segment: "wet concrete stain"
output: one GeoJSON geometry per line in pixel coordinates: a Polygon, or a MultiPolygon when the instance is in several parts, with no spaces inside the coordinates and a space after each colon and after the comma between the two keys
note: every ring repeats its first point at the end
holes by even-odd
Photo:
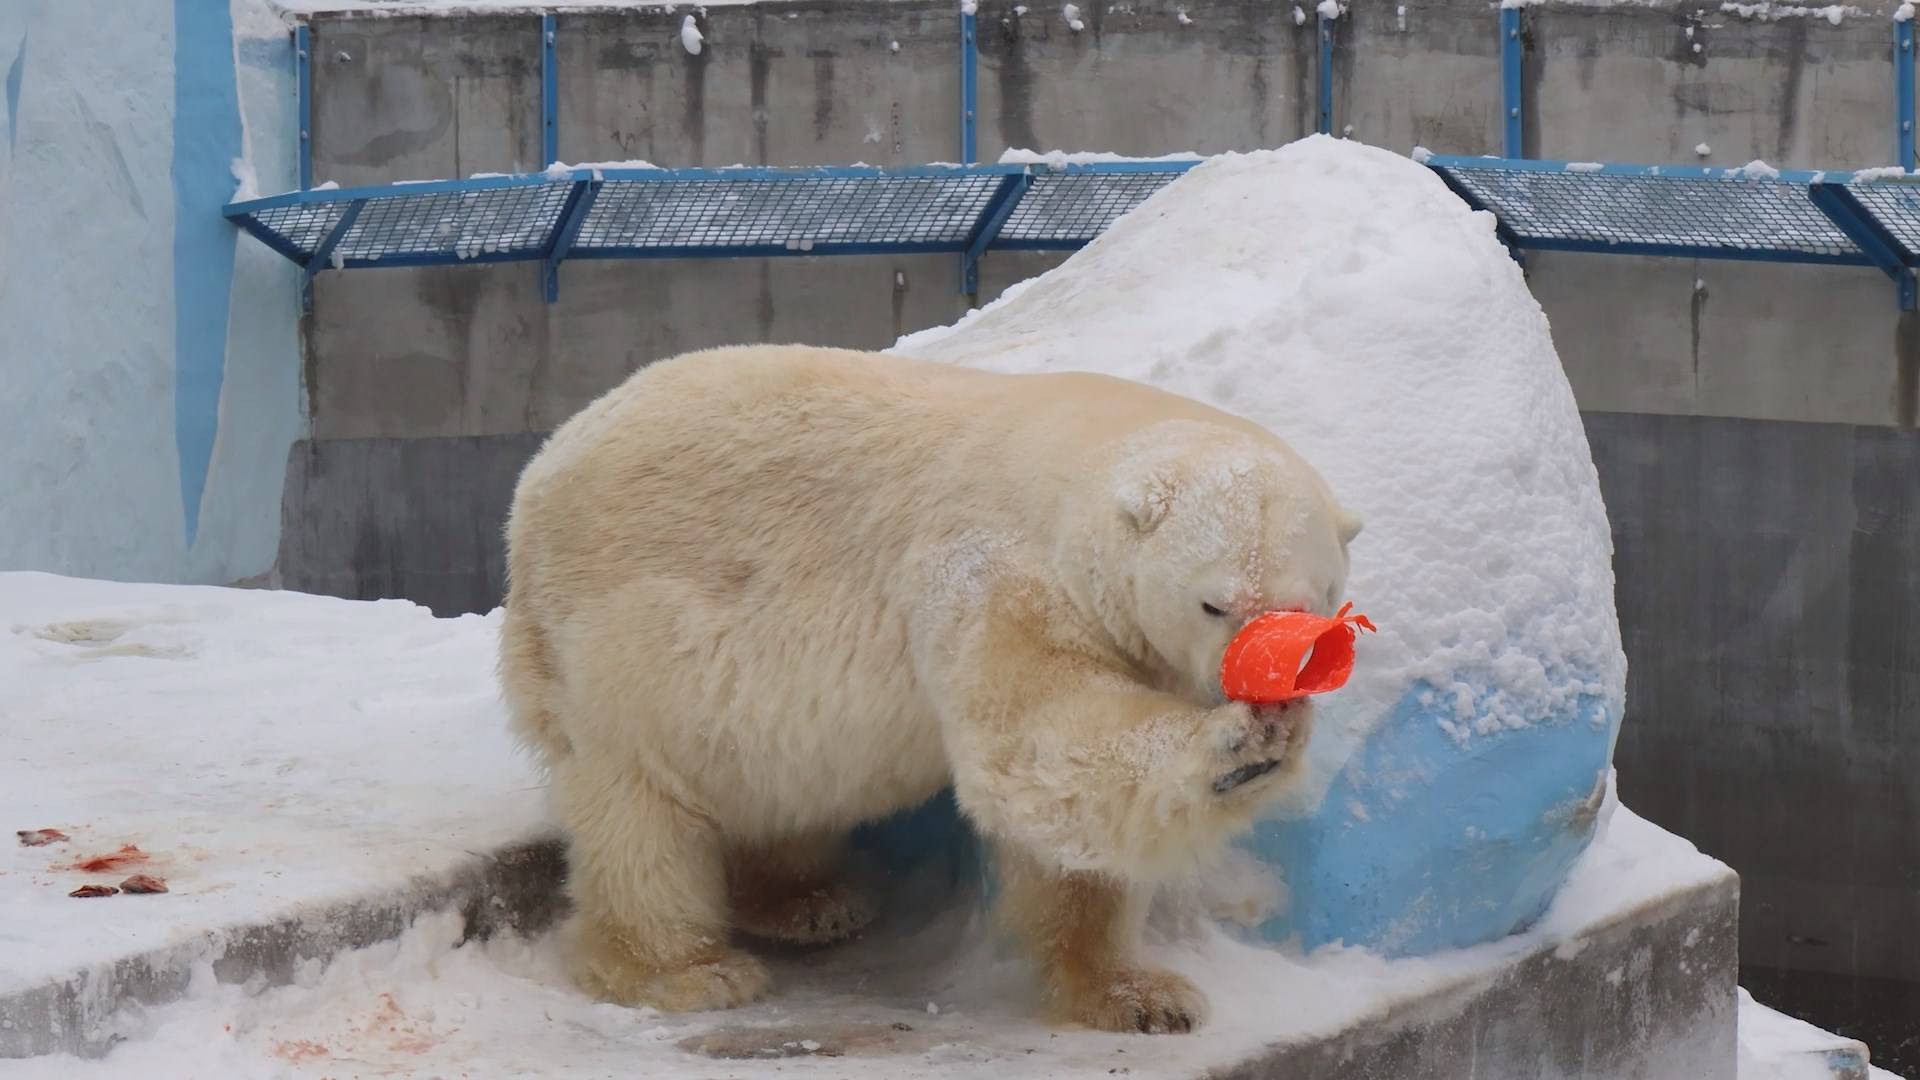
{"type": "Polygon", "coordinates": [[[815,140],[821,142],[828,140],[834,114],[835,57],[831,54],[817,52],[813,57],[813,80],[814,100],[812,121],[815,140]]]}
{"type": "Polygon", "coordinates": [[[1804,18],[1783,20],[1778,29],[1787,39],[1784,77],[1777,82],[1779,96],[1776,111],[1779,118],[1778,140],[1775,151],[1777,161],[1791,158],[1798,125],[1798,102],[1806,65],[1808,20],[1804,18]]]}
{"type": "Polygon", "coordinates": [[[769,161],[769,116],[767,104],[767,93],[773,52],[765,43],[756,41],[749,49],[749,86],[754,162],[766,165],[769,161]]]}
{"type": "Polygon", "coordinates": [[[1702,68],[1706,67],[1710,53],[1709,26],[1704,20],[1702,12],[1676,12],[1673,17],[1674,27],[1673,46],[1669,53],[1669,59],[1681,65],[1702,68]]]}
{"type": "MultiPolygon", "coordinates": [[[[1000,31],[997,36],[1001,54],[995,76],[999,91],[998,116],[999,132],[1006,146],[1021,148],[1043,148],[1033,126],[1033,91],[1035,77],[1027,54],[1023,28],[1024,18],[1037,17],[1031,13],[1026,16],[1015,16],[999,20],[1000,31]]],[[[980,42],[985,43],[986,37],[982,34],[980,42]]]]}
{"type": "Polygon", "coordinates": [[[1702,329],[1703,317],[1709,297],[1709,292],[1704,283],[1704,279],[1696,278],[1696,284],[1692,291],[1690,301],[1690,349],[1693,383],[1697,395],[1699,384],[1702,329]]]}

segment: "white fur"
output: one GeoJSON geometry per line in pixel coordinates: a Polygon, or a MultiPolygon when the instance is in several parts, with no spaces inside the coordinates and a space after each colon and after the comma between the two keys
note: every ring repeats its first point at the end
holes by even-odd
{"type": "Polygon", "coordinates": [[[1204,1007],[1182,979],[1129,966],[1142,890],[1218,847],[1294,774],[1285,766],[1221,795],[1213,781],[1245,763],[1296,760],[1310,729],[1310,709],[1257,710],[1220,700],[1216,668],[1229,637],[1253,613],[1282,606],[1332,612],[1345,585],[1348,543],[1358,529],[1313,470],[1270,433],[1248,422],[1139,384],[1088,374],[1008,375],[853,351],[768,346],[705,351],[648,366],[561,427],[521,476],[508,531],[510,582],[501,674],[518,733],[543,756],[572,845],[574,968],[588,988],[608,999],[683,1009],[733,1005],[765,989],[765,969],[727,943],[734,911],[752,907],[754,926],[843,926],[841,898],[825,916],[807,906],[831,877],[838,840],[850,826],[917,805],[951,783],[964,812],[999,849],[1009,918],[1049,967],[1051,998],[1067,1016],[1103,1027],[1185,1031],[1204,1007]]]}

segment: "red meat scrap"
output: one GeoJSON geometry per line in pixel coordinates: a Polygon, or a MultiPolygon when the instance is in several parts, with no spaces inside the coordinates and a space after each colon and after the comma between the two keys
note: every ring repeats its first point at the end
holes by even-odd
{"type": "Polygon", "coordinates": [[[68,895],[74,898],[88,898],[112,896],[119,892],[117,888],[108,885],[94,884],[88,884],[71,891],[68,895]]]}
{"type": "Polygon", "coordinates": [[[68,835],[57,829],[43,828],[30,830],[17,830],[16,832],[20,845],[29,847],[42,846],[58,842],[65,842],[70,839],[68,835]]]}
{"type": "Polygon", "coordinates": [[[148,894],[165,893],[169,891],[164,880],[147,874],[134,874],[120,883],[120,889],[127,894],[148,894]]]}

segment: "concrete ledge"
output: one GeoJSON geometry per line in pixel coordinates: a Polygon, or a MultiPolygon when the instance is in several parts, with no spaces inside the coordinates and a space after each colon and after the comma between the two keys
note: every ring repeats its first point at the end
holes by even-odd
{"type": "Polygon", "coordinates": [[[458,909],[465,926],[463,940],[485,939],[503,931],[531,936],[550,925],[563,904],[558,886],[566,872],[562,845],[554,840],[513,846],[480,856],[444,875],[418,878],[391,890],[309,911],[294,912],[270,922],[208,930],[177,946],[132,955],[41,986],[0,996],[0,1059],[58,1053],[97,1058],[121,1040],[106,1022],[127,1005],[159,1006],[184,997],[195,970],[206,964],[220,983],[256,983],[262,987],[289,985],[302,965],[400,936],[422,913],[458,909]]]}
{"type": "MultiPolygon", "coordinates": [[[[1045,1034],[1028,1022],[999,1023],[971,1004],[931,1017],[916,1006],[925,987],[906,988],[885,968],[902,957],[963,946],[968,930],[945,933],[923,921],[910,929],[917,942],[883,933],[844,950],[771,956],[781,991],[767,1004],[677,1022],[670,1045],[656,1045],[639,1064],[689,1066],[698,1060],[775,1062],[797,1057],[836,1057],[850,1071],[896,1072],[944,1048],[964,1047],[968,1063],[944,1061],[932,1070],[944,1076],[1002,1072],[1011,1058],[1050,1075],[1099,1075],[1124,1066],[1134,1076],[1255,1080],[1327,1076],[1371,1080],[1497,1076],[1735,1080],[1737,879],[1729,872],[1620,915],[1574,939],[1547,940],[1462,969],[1409,995],[1386,985],[1377,1010],[1352,1018],[1341,1030],[1249,1045],[1231,1029],[1207,1039],[1045,1034]]],[[[446,876],[414,881],[384,893],[259,925],[213,931],[176,948],[142,954],[0,1001],[0,1054],[15,1057],[52,1053],[100,1056],[120,1041],[107,1019],[127,1005],[157,1006],[184,997],[193,972],[205,963],[219,982],[287,986],[302,966],[401,936],[420,915],[457,911],[463,943],[502,934],[539,935],[563,908],[564,859],[559,844],[541,841],[480,856],[446,876]]],[[[1288,1028],[1288,1017],[1274,1015],[1274,1029],[1288,1028]]]]}
{"type": "Polygon", "coordinates": [[[1593,929],[1574,945],[1542,946],[1490,974],[1432,994],[1322,1042],[1275,1048],[1241,1065],[1204,1074],[1219,1080],[1272,1080],[1335,1075],[1347,1080],[1406,1080],[1476,1076],[1548,1078],[1734,1078],[1735,1069],[1738,880],[1730,873],[1718,881],[1683,892],[1593,929]]]}

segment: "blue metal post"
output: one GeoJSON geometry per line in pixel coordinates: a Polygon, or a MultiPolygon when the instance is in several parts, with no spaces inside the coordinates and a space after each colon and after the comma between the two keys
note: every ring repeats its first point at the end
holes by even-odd
{"type": "Polygon", "coordinates": [[[334,226],[316,247],[312,255],[305,264],[303,274],[305,281],[310,282],[318,273],[327,268],[333,253],[349,232],[368,201],[365,197],[351,201],[334,226]]]}
{"type": "Polygon", "coordinates": [[[961,12],[961,58],[960,149],[960,163],[973,165],[977,155],[976,124],[977,78],[976,15],[964,5],[961,12]]]}
{"type": "Polygon", "coordinates": [[[555,58],[555,16],[550,13],[541,15],[541,71],[542,169],[558,161],[557,138],[557,68],[555,58]]]}
{"type": "Polygon", "coordinates": [[[1317,25],[1318,36],[1317,83],[1317,131],[1322,134],[1331,134],[1333,129],[1332,88],[1332,20],[1319,13],[1317,25]]]}
{"type": "Polygon", "coordinates": [[[962,256],[962,293],[971,296],[978,292],[977,265],[979,259],[997,236],[1027,191],[1030,183],[1029,175],[1024,172],[1006,176],[997,187],[968,236],[966,250],[962,256]]]}
{"type": "Polygon", "coordinates": [[[547,246],[543,272],[544,298],[549,304],[558,300],[558,266],[568,255],[577,236],[603,185],[602,180],[583,180],[575,182],[556,222],[553,237],[547,246]]]}
{"type": "Polygon", "coordinates": [[[301,190],[311,189],[312,183],[311,82],[310,29],[303,23],[294,29],[294,51],[296,70],[296,78],[298,141],[298,185],[301,190]]]}
{"type": "Polygon", "coordinates": [[[1500,39],[1500,55],[1502,71],[1503,156],[1512,159],[1524,157],[1523,139],[1522,60],[1523,45],[1520,34],[1521,13],[1518,7],[1501,7],[1499,15],[1500,39]]]}
{"type": "Polygon", "coordinates": [[[1915,66],[1913,24],[1911,20],[1896,20],[1895,25],[1895,42],[1894,57],[1896,73],[1896,162],[1904,170],[1912,170],[1916,167],[1915,152],[1915,66]]]}
{"type": "Polygon", "coordinates": [[[1820,181],[1809,184],[1808,199],[1855,243],[1871,262],[1895,281],[1901,311],[1915,310],[1915,279],[1909,264],[1915,255],[1865,207],[1845,184],[1820,181]]]}
{"type": "MultiPolygon", "coordinates": [[[[973,6],[974,0],[967,0],[961,5],[960,22],[960,71],[961,75],[959,119],[960,123],[960,164],[974,165],[977,155],[976,107],[977,103],[977,51],[976,16],[973,6]]],[[[972,297],[977,293],[977,257],[971,252],[960,255],[961,294],[972,297]]]]}

